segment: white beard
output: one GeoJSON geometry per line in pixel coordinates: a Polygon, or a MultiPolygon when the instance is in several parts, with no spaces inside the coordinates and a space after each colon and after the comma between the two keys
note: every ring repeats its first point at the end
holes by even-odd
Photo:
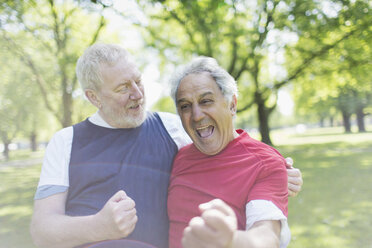
{"type": "Polygon", "coordinates": [[[116,128],[135,128],[139,126],[144,122],[146,118],[145,102],[144,100],[140,107],[141,108],[138,113],[134,116],[128,113],[130,111],[126,109],[122,109],[118,111],[116,111],[110,108],[106,108],[104,105],[100,111],[103,113],[105,121],[110,125],[116,128]]]}

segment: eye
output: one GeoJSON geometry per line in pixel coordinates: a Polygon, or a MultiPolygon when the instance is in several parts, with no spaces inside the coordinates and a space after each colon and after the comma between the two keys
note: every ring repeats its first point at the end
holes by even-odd
{"type": "Polygon", "coordinates": [[[124,84],[120,86],[117,90],[117,92],[126,92],[128,89],[128,84],[124,84]]]}
{"type": "Polygon", "coordinates": [[[190,106],[190,104],[181,104],[180,106],[180,110],[184,111],[188,109],[190,106]]]}
{"type": "Polygon", "coordinates": [[[200,104],[208,104],[213,102],[213,100],[209,99],[202,99],[200,102],[200,104]]]}

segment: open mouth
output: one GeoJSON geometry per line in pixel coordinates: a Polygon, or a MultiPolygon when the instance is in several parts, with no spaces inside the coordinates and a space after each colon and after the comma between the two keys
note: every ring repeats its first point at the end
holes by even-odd
{"type": "Polygon", "coordinates": [[[212,135],[214,130],[214,126],[210,125],[206,126],[204,126],[197,128],[196,127],[196,131],[199,136],[199,137],[203,138],[207,138],[212,135]]]}

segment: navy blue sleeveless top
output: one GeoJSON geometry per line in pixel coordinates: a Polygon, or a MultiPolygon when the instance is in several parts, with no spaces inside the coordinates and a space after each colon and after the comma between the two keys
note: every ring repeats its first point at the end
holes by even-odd
{"type": "Polygon", "coordinates": [[[104,205],[111,196],[119,190],[123,190],[135,201],[138,219],[135,229],[127,238],[152,244],[160,248],[168,248],[168,230],[169,226],[167,214],[167,191],[171,167],[174,157],[178,150],[176,145],[165,128],[157,113],[149,113],[143,125],[136,128],[124,129],[113,129],[97,126],[86,120],[73,126],[74,131],[69,170],[69,188],[66,206],[66,214],[72,216],[83,216],[97,213],[104,205]]]}

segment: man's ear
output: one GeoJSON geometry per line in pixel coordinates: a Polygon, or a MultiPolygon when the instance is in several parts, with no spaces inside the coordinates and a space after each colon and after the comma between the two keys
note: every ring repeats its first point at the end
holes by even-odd
{"type": "Polygon", "coordinates": [[[232,115],[235,116],[237,111],[237,100],[236,95],[233,95],[232,99],[230,103],[230,110],[232,115]]]}
{"type": "Polygon", "coordinates": [[[85,91],[85,95],[91,103],[99,109],[102,107],[102,106],[99,96],[98,96],[96,91],[91,89],[86,89],[85,91]]]}

